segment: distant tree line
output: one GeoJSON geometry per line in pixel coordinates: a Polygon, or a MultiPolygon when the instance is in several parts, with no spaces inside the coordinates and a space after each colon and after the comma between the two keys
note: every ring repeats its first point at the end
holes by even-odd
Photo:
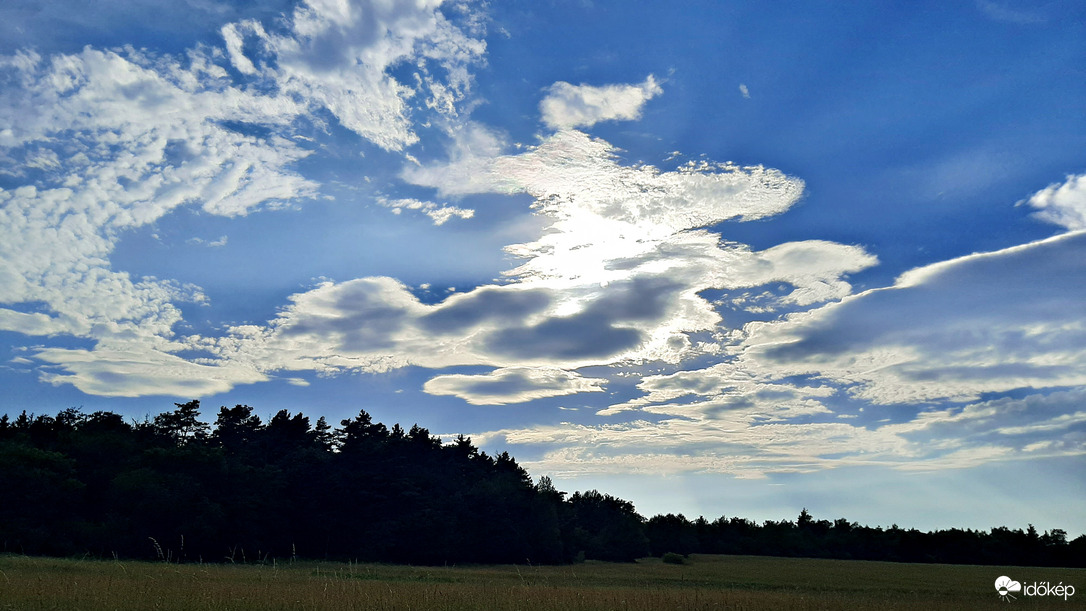
{"type": "Polygon", "coordinates": [[[737,517],[729,518],[721,517],[711,522],[702,517],[692,521],[680,514],[658,515],[647,520],[645,527],[652,555],[698,553],[764,555],[927,563],[1086,567],[1086,534],[1068,543],[1065,530],[1053,529],[1040,535],[1031,524],[1026,531],[997,526],[989,531],[953,529],[930,532],[900,528],[895,524],[888,528],[863,526],[845,519],[815,520],[804,508],[795,521],[766,521],[761,524],[737,517]]]}
{"type": "Polygon", "coordinates": [[[130,422],[113,412],[67,409],[54,416],[0,416],[0,552],[61,556],[77,554],[176,561],[247,562],[298,558],[376,561],[421,564],[466,563],[566,563],[584,559],[628,561],[650,554],[729,553],[938,562],[1086,566],[1086,535],[1068,543],[1064,531],[955,530],[924,533],[913,530],[868,528],[844,521],[816,521],[804,510],[796,521],[755,523],[740,518],[691,521],[679,514],[642,518],[630,502],[594,490],[566,495],[544,477],[534,482],[509,454],[487,455],[462,436],[446,444],[420,426],[388,428],[363,411],[334,428],[322,417],[314,423],[305,415],[281,410],[265,424],[249,406],[221,407],[213,424],[201,421],[199,401],[190,401],[152,418],[130,422]]]}

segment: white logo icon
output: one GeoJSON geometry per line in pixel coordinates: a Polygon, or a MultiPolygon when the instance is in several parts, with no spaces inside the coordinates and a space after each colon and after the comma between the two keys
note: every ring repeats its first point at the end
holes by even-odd
{"type": "Polygon", "coordinates": [[[1010,593],[1021,592],[1022,588],[1021,583],[1006,576],[1001,576],[995,580],[995,587],[1001,599],[1008,602],[1012,599],[1017,598],[1010,593]]]}

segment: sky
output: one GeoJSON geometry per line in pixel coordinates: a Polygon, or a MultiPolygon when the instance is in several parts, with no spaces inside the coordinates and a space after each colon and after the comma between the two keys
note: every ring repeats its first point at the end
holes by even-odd
{"type": "Polygon", "coordinates": [[[110,410],[138,420],[199,398],[209,422],[223,405],[248,404],[265,418],[284,408],[336,423],[365,409],[379,422],[421,425],[447,440],[464,433],[488,453],[508,451],[535,477],[550,476],[562,491],[597,489],[632,501],[640,512],[791,520],[805,507],[817,518],[920,529],[1028,527],[1086,533],[1086,7],[1076,0],[702,2],[378,0],[178,1],[14,0],[0,8],[0,413],[110,410]]]}

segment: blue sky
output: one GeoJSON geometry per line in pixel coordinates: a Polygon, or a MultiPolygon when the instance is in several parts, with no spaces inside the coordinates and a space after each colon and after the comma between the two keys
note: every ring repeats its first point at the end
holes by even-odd
{"type": "Polygon", "coordinates": [[[1086,106],[1086,8],[1073,0],[880,3],[796,2],[395,2],[324,0],[293,2],[24,2],[0,6],[0,379],[7,413],[110,409],[138,419],[199,397],[210,420],[219,405],[249,404],[266,417],[283,408],[337,421],[365,409],[384,422],[418,423],[443,436],[465,433],[488,451],[510,451],[535,476],[550,475],[564,490],[600,489],[633,501],[641,512],[782,519],[808,508],[816,517],[922,528],[1011,526],[1086,532],[1086,106]]]}

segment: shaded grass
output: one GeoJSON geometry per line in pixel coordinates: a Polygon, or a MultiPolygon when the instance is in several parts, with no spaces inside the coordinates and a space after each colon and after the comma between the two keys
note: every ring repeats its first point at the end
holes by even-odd
{"type": "Polygon", "coordinates": [[[694,555],[685,565],[666,564],[657,559],[645,559],[635,564],[588,563],[566,566],[495,566],[417,567],[373,564],[299,563],[263,565],[201,565],[36,558],[0,556],[0,609],[110,610],[114,609],[213,610],[297,609],[462,610],[472,609],[546,611],[613,609],[617,610],[696,609],[731,611],[754,609],[813,610],[1012,608],[1000,601],[992,585],[996,577],[1006,574],[1024,583],[1036,581],[1071,584],[1082,590],[1070,599],[1017,597],[1013,609],[1086,609],[1086,569],[1065,569],[906,564],[836,560],[694,555]]]}

